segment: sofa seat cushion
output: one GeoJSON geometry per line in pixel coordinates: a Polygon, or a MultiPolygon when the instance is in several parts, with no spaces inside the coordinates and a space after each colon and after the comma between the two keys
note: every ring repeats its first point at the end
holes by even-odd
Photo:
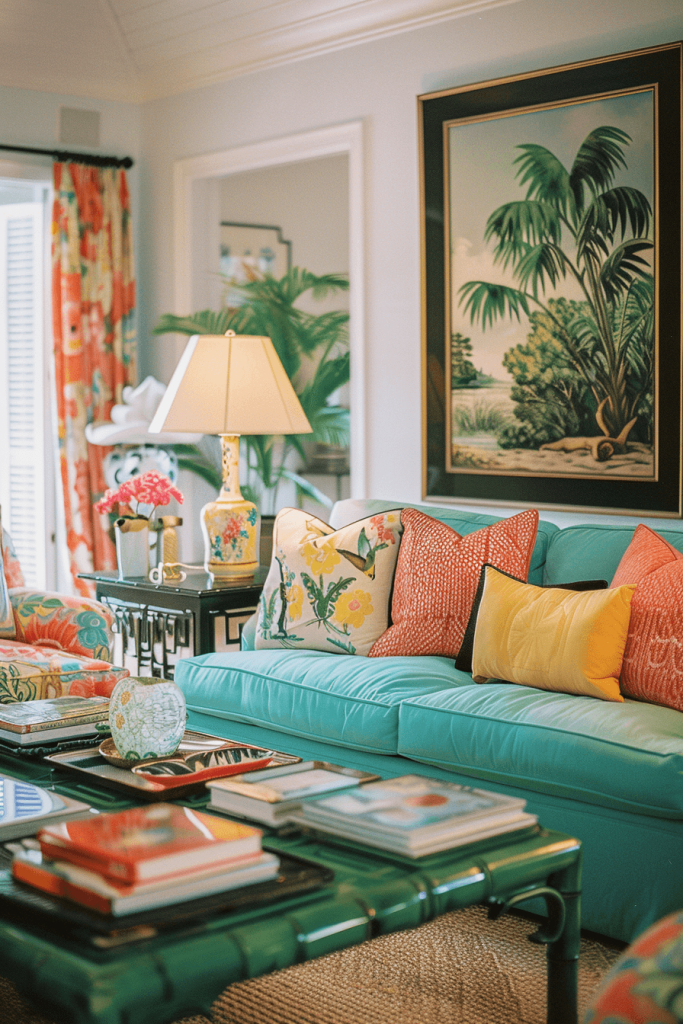
{"type": "Polygon", "coordinates": [[[498,683],[482,687],[461,687],[406,700],[400,708],[398,754],[458,771],[480,779],[515,785],[541,793],[558,794],[585,802],[660,817],[683,818],[683,712],[629,700],[622,703],[600,701],[582,696],[546,692],[512,684],[498,683]]]}
{"type": "Polygon", "coordinates": [[[30,645],[22,642],[2,639],[0,643],[0,703],[50,698],[69,695],[88,696],[109,696],[117,682],[130,674],[127,669],[114,667],[109,662],[73,654],[61,649],[56,641],[45,641],[39,645],[30,645]]]}
{"type": "Polygon", "coordinates": [[[403,700],[460,686],[476,687],[469,676],[457,671],[451,659],[430,657],[370,659],[365,656],[345,657],[318,651],[263,650],[203,655],[180,661],[176,668],[175,680],[184,692],[188,710],[273,728],[291,735],[318,739],[351,748],[390,754],[397,753],[399,706],[403,700]]]}

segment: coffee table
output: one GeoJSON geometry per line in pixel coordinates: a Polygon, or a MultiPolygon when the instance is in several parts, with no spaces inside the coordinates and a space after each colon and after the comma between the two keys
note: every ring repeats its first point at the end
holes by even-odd
{"type": "MultiPolygon", "coordinates": [[[[330,953],[390,932],[415,927],[449,911],[484,903],[493,919],[520,903],[535,911],[544,899],[549,916],[530,938],[547,946],[548,1024],[576,1024],[580,914],[581,842],[562,833],[534,827],[414,860],[315,831],[292,831],[289,835],[264,830],[263,848],[309,861],[333,872],[333,880],[319,889],[266,904],[213,913],[175,931],[159,933],[139,941],[103,949],[28,925],[28,918],[0,916],[1,973],[47,1013],[65,1014],[72,1024],[165,1024],[200,1011],[205,1013],[227,985],[330,953]]],[[[75,782],[63,768],[9,754],[0,754],[0,772],[71,795],[103,810],[117,810],[141,801],[89,783],[75,782]]],[[[178,802],[203,809],[209,796],[202,794],[178,802]]]]}

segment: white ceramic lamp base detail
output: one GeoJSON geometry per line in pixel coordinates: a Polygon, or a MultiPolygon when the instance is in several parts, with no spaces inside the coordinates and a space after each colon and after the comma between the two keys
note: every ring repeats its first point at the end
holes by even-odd
{"type": "Polygon", "coordinates": [[[113,691],[110,699],[109,718],[113,741],[120,755],[127,760],[138,760],[171,755],[176,751],[185,732],[187,714],[184,694],[175,682],[165,679],[146,677],[129,677],[119,681],[113,691]]]}

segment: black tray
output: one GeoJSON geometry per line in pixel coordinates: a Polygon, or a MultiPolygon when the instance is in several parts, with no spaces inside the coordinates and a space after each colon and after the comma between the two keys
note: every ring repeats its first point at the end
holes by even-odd
{"type": "Polygon", "coordinates": [[[133,942],[145,941],[159,934],[179,931],[190,934],[206,929],[215,918],[269,904],[286,898],[315,892],[333,881],[334,873],[331,869],[304,859],[275,851],[281,861],[277,878],[180,903],[118,916],[101,914],[75,903],[50,895],[14,879],[9,869],[0,870],[0,915],[5,919],[39,932],[47,931],[52,935],[103,951],[133,942]]]}
{"type": "MultiPolygon", "coordinates": [[[[43,759],[51,765],[77,773],[83,780],[86,776],[90,782],[94,781],[104,786],[126,792],[130,796],[136,796],[151,800],[177,800],[204,791],[206,784],[204,780],[195,781],[188,778],[187,784],[171,788],[153,782],[133,773],[130,768],[118,767],[108,762],[99,752],[100,739],[96,744],[82,749],[48,755],[43,759]]],[[[271,766],[275,767],[281,765],[297,763],[302,759],[298,756],[274,751],[271,766]]],[[[239,744],[256,748],[257,744],[239,744]]],[[[212,740],[217,738],[206,734],[212,740]]]]}

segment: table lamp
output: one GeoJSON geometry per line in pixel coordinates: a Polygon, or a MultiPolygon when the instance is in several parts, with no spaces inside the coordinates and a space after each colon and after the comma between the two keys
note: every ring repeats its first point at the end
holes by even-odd
{"type": "Polygon", "coordinates": [[[191,336],[149,427],[151,434],[165,431],[218,434],[222,445],[222,486],[217,499],[204,505],[201,512],[205,552],[204,568],[217,579],[251,576],[258,567],[260,520],[256,506],[242,497],[239,482],[239,435],[265,434],[274,435],[309,433],[312,429],[270,338],[240,335],[228,330],[225,335],[191,336]]]}

